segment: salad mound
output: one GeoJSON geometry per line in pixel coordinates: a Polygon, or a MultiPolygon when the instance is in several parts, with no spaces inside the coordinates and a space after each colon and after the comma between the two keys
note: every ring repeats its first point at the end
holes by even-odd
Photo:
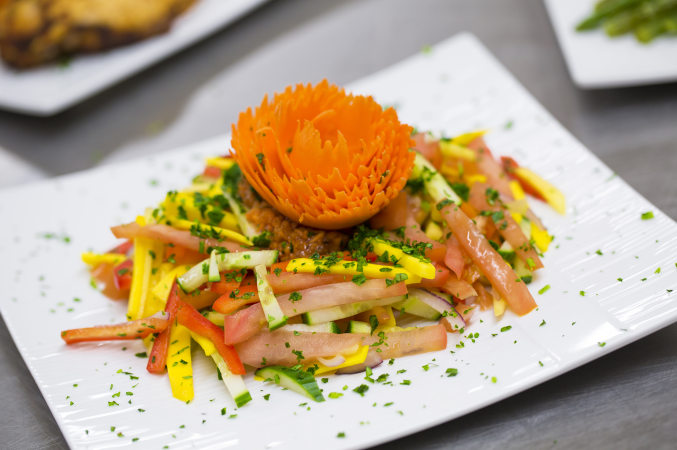
{"type": "Polygon", "coordinates": [[[247,180],[262,198],[285,216],[302,224],[321,229],[342,229],[362,223],[388,204],[404,186],[413,165],[414,155],[412,151],[411,127],[400,122],[393,108],[384,109],[370,97],[346,94],[344,90],[325,81],[315,85],[298,85],[274,96],[271,102],[266,96],[258,108],[241,113],[237,123],[233,125],[231,144],[234,150],[234,157],[247,180]]]}
{"type": "Polygon", "coordinates": [[[566,212],[564,195],[551,184],[510,157],[494,158],[480,130],[448,138],[437,138],[400,123],[394,109],[382,109],[372,98],[350,95],[325,81],[317,85],[298,85],[244,113],[233,128],[233,155],[209,158],[205,169],[185,190],[168,192],[164,199],[133,222],[112,227],[113,234],[124,241],[106,253],[83,253],[100,290],[112,299],[128,299],[126,323],[66,330],[60,336],[68,344],[91,341],[142,339],[148,350],[147,371],[167,375],[173,396],[186,403],[194,398],[191,346],[196,343],[213,362],[238,407],[252,400],[243,375],[253,371],[257,376],[320,402],[325,399],[314,378],[320,375],[368,372],[386,359],[446,349],[448,333],[463,333],[472,327],[477,311],[488,310],[501,317],[508,309],[521,316],[537,307],[527,285],[544,265],[542,258],[553,238],[529,206],[526,194],[550,204],[557,212],[566,212]]]}

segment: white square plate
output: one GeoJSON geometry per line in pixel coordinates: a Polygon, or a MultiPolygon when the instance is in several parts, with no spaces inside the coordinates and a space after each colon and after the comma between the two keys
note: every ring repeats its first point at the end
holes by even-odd
{"type": "Polygon", "coordinates": [[[539,202],[532,204],[556,238],[544,260],[545,267],[530,286],[540,308],[522,318],[509,314],[497,321],[490,312],[478,314],[468,331],[480,335],[475,341],[450,334],[446,351],[402,358],[374,369],[374,378],[387,372],[393,385],[367,383],[362,374],[332,376],[322,389],[345,394],[341,398],[307,404],[302,396],[245,377],[254,400],[237,411],[210,363],[194,348],[196,399],[188,406],[172,398],[167,378],[145,373],[146,360],[133,355],[145,350],[140,342],[87,344],[66,347],[58,336],[61,329],[123,321],[126,303],[110,301],[90,287],[88,273],[78,257],[83,250],[108,248],[115,243],[107,227],[126,221],[162,199],[166,190],[180,188],[202,168],[204,156],[222,153],[229,138],[224,136],[156,157],[101,168],[0,192],[0,251],[6,264],[0,274],[0,309],[16,343],[67,440],[73,448],[108,448],[134,444],[139,448],[285,448],[353,448],[377,444],[453,419],[543,382],[638,339],[677,320],[677,284],[677,225],[624,183],[568,133],[507,73],[472,35],[463,34],[437,45],[430,53],[420,54],[350,86],[352,91],[373,94],[380,103],[397,106],[402,119],[420,128],[451,135],[480,127],[492,129],[487,141],[496,154],[507,154],[553,181],[568,196],[568,214],[561,217],[539,202]],[[362,383],[370,385],[363,398],[351,390],[362,383]],[[640,215],[652,209],[656,218],[642,221],[640,215]],[[446,377],[446,368],[458,368],[458,377],[446,377]],[[551,288],[541,296],[536,293],[547,284],[551,288]]]}
{"type": "Polygon", "coordinates": [[[206,37],[239,18],[267,0],[199,0],[193,7],[175,21],[169,32],[131,45],[92,55],[80,55],[73,58],[65,68],[53,63],[39,68],[23,71],[17,71],[0,62],[0,108],[40,116],[49,116],[57,113],[150,66],[176,52],[206,37]]]}
{"type": "Polygon", "coordinates": [[[592,12],[596,0],[544,0],[571,75],[576,85],[582,88],[606,88],[650,84],[677,80],[677,37],[659,37],[648,45],[639,43],[631,34],[611,39],[600,29],[587,32],[577,32],[574,27],[592,12]]]}

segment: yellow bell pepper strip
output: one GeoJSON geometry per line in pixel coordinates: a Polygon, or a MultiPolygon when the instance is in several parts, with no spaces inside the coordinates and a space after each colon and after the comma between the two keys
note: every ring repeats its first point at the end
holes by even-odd
{"type": "Polygon", "coordinates": [[[98,254],[90,252],[86,252],[81,254],[82,261],[87,264],[91,266],[95,266],[103,263],[110,264],[116,266],[122,263],[127,259],[126,255],[118,253],[108,253],[98,254]]]}
{"type": "Polygon", "coordinates": [[[179,277],[189,270],[192,266],[184,265],[177,267],[173,267],[162,276],[160,280],[155,286],[152,291],[154,296],[165,304],[175,279],[179,277]]]}
{"type": "Polygon", "coordinates": [[[452,142],[453,142],[459,145],[466,146],[478,138],[486,134],[489,130],[477,130],[459,135],[452,138],[452,142]]]}
{"type": "MultiPolygon", "coordinates": [[[[161,204],[166,221],[172,223],[176,220],[183,218],[188,221],[205,223],[205,216],[209,217],[209,214],[216,210],[212,205],[206,205],[204,212],[199,208],[195,206],[196,200],[196,193],[181,192],[175,193],[168,193],[165,199],[161,204]]],[[[212,224],[222,228],[226,228],[234,231],[238,230],[238,223],[236,217],[233,213],[219,209],[218,212],[222,216],[218,224],[214,223],[212,224]]],[[[210,198],[203,195],[202,198],[210,198]]]]}
{"type": "MultiPolygon", "coordinates": [[[[134,249],[132,279],[127,316],[129,320],[135,320],[143,317],[148,297],[150,293],[150,287],[153,267],[155,258],[159,259],[158,255],[162,255],[163,248],[163,244],[157,241],[142,237],[136,237],[134,240],[134,249]]],[[[143,218],[139,217],[137,221],[146,222],[143,218]]]]}
{"type": "Polygon", "coordinates": [[[442,154],[445,158],[449,158],[460,159],[466,161],[472,162],[476,160],[476,154],[470,149],[454,141],[445,140],[441,140],[439,143],[439,148],[442,154]]]}
{"type": "Polygon", "coordinates": [[[327,373],[332,373],[342,368],[356,365],[361,364],[366,360],[369,349],[369,345],[362,345],[353,353],[346,355],[342,355],[345,357],[345,361],[339,365],[331,367],[326,366],[318,361],[314,365],[310,365],[310,367],[319,366],[314,372],[315,377],[316,376],[327,373]]]}
{"type": "Polygon", "coordinates": [[[553,185],[530,170],[523,167],[517,167],[514,171],[516,177],[525,183],[529,185],[543,197],[549,205],[559,213],[563,215],[566,213],[566,203],[564,195],[553,185]]]}
{"type": "Polygon", "coordinates": [[[405,284],[417,283],[421,281],[421,277],[403,268],[375,264],[371,263],[363,264],[359,267],[356,261],[337,260],[335,264],[325,265],[323,260],[316,260],[308,258],[297,258],[292,260],[287,264],[286,271],[296,273],[326,273],[357,276],[363,275],[367,278],[394,279],[404,277],[405,284]]]}
{"type": "Polygon", "coordinates": [[[544,200],[554,209],[563,216],[566,212],[566,203],[564,195],[555,186],[532,171],[519,165],[513,158],[503,156],[501,160],[504,169],[508,175],[515,178],[520,184],[524,191],[544,200]]]}
{"type": "Polygon", "coordinates": [[[197,222],[192,222],[188,220],[181,219],[171,220],[171,226],[174,228],[191,231],[195,230],[201,234],[208,235],[209,237],[213,237],[220,240],[225,239],[229,239],[235,242],[249,246],[254,245],[247,237],[235,231],[229,229],[208,225],[201,224],[197,222]]]}
{"type": "Polygon", "coordinates": [[[515,200],[521,200],[526,198],[526,195],[519,182],[515,181],[516,180],[512,180],[509,182],[509,186],[512,194],[515,200]]]}
{"type": "Polygon", "coordinates": [[[170,341],[167,359],[167,369],[173,396],[179,400],[186,402],[192,400],[194,396],[193,381],[193,375],[191,353],[191,335],[189,329],[179,324],[177,324],[172,327],[170,335],[170,341]]]}
{"type": "Polygon", "coordinates": [[[190,334],[193,340],[197,342],[203,350],[206,356],[211,356],[216,350],[215,346],[209,339],[194,332],[190,331],[190,334]]]}
{"type": "Polygon", "coordinates": [[[464,179],[469,186],[471,186],[475,183],[479,182],[482,183],[486,183],[487,179],[486,175],[480,174],[466,174],[468,175],[464,175],[464,179]]]}
{"type": "Polygon", "coordinates": [[[425,233],[427,237],[433,240],[438,240],[442,239],[443,235],[443,231],[441,227],[435,222],[431,220],[428,223],[425,229],[425,233]]]}
{"type": "Polygon", "coordinates": [[[397,263],[410,272],[422,278],[431,279],[435,279],[435,268],[433,264],[418,257],[407,254],[402,250],[392,245],[385,241],[379,239],[375,239],[370,242],[372,244],[374,253],[381,256],[387,253],[389,257],[393,257],[397,259],[397,263]]]}
{"type": "Polygon", "coordinates": [[[234,159],[229,157],[210,157],[206,159],[206,166],[216,167],[223,170],[226,170],[232,167],[234,163],[234,159]]]}
{"type": "Polygon", "coordinates": [[[540,229],[535,223],[531,222],[531,237],[536,245],[543,254],[548,250],[549,245],[552,240],[552,236],[549,235],[547,231],[540,229]]]}
{"type": "Polygon", "coordinates": [[[500,298],[493,297],[493,309],[495,317],[501,317],[504,313],[506,309],[507,305],[506,301],[500,298]]]}

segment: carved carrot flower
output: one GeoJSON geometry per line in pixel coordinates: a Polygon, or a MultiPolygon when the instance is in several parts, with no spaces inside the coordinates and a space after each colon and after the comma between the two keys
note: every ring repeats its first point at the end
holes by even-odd
{"type": "Polygon", "coordinates": [[[266,96],[258,108],[241,113],[237,123],[233,125],[232,142],[234,156],[247,180],[260,196],[284,215],[304,225],[324,229],[341,229],[364,222],[386,206],[404,186],[414,163],[413,143],[410,126],[400,123],[394,108],[383,109],[372,97],[352,95],[325,80],[316,85],[300,85],[289,87],[270,101],[266,96]]]}

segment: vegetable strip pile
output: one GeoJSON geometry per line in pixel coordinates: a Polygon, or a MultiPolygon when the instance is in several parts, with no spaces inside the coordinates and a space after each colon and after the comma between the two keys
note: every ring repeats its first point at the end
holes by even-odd
{"type": "MultiPolygon", "coordinates": [[[[63,331],[61,336],[67,344],[103,340],[142,339],[148,350],[147,372],[167,375],[174,397],[186,403],[194,398],[191,347],[194,341],[213,361],[238,407],[252,400],[242,377],[250,367],[261,377],[318,401],[325,400],[314,379],[319,374],[369,371],[385,359],[446,349],[448,333],[464,333],[478,310],[491,309],[499,317],[508,309],[521,316],[537,306],[527,286],[544,263],[542,258],[552,238],[530,208],[525,193],[548,203],[561,214],[566,210],[564,197],[553,185],[510,158],[495,159],[484,140],[482,130],[450,138],[437,139],[427,134],[411,134],[412,154],[396,164],[398,172],[410,175],[399,191],[388,190],[391,200],[364,220],[365,208],[356,208],[361,222],[337,232],[347,237],[339,251],[327,253],[312,252],[313,238],[323,231],[296,224],[308,237],[308,242],[287,242],[285,261],[273,246],[274,232],[259,229],[249,220],[265,202],[248,207],[243,198],[261,187],[248,185],[236,160],[229,156],[210,158],[206,169],[185,191],[170,191],[158,206],[131,223],[112,227],[113,235],[126,241],[107,253],[82,255],[105,294],[113,299],[128,298],[127,323],[63,331]],[[401,326],[418,321],[420,326],[401,326]]],[[[332,118],[341,111],[317,115],[315,125],[330,130],[332,118]]],[[[396,115],[393,110],[386,115],[389,126],[401,131],[396,115]]],[[[351,97],[369,111],[371,98],[351,97]]],[[[295,173],[302,177],[314,167],[298,166],[295,173]]],[[[244,123],[257,123],[257,112],[249,112],[244,123]]],[[[350,210],[339,214],[344,223],[351,222],[350,210]]],[[[285,200],[291,209],[294,197],[292,192],[285,200]]],[[[325,95],[346,95],[335,88],[325,95]]],[[[333,98],[334,106],[350,104],[333,98]]],[[[351,159],[360,173],[358,156],[351,159]]],[[[303,105],[303,88],[297,100],[303,105]]],[[[347,146],[341,151],[360,152],[347,146]]],[[[319,184],[327,181],[316,173],[319,184]]]]}

